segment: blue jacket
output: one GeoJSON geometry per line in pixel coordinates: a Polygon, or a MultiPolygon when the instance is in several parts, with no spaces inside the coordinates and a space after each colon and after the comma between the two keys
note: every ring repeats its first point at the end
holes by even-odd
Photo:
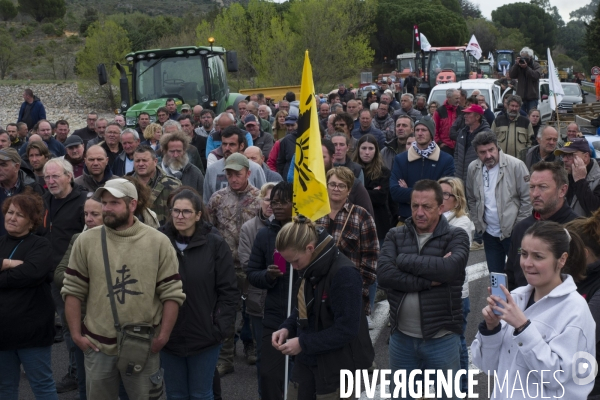
{"type": "Polygon", "coordinates": [[[20,108],[17,122],[25,122],[27,125],[29,131],[34,127],[37,122],[43,119],[46,119],[46,114],[45,109],[42,103],[38,97],[34,97],[31,110],[27,121],[23,120],[24,114],[25,109],[28,103],[27,102],[23,102],[20,108]]]}
{"type": "Polygon", "coordinates": [[[367,134],[373,135],[378,141],[379,149],[383,149],[385,146],[386,137],[380,130],[370,125],[369,130],[363,131],[360,125],[358,129],[354,129],[351,133],[354,138],[358,140],[363,136],[367,134]]]}
{"type": "Polygon", "coordinates": [[[455,172],[454,160],[452,156],[447,153],[441,151],[437,145],[432,154],[426,159],[420,156],[412,147],[407,151],[399,154],[395,157],[390,178],[390,191],[393,201],[399,204],[398,211],[399,216],[406,218],[412,215],[410,206],[412,189],[416,182],[423,179],[437,180],[443,177],[454,176],[455,172]],[[403,189],[398,183],[398,179],[403,179],[408,187],[403,189]]]}
{"type": "MultiPolygon", "coordinates": [[[[220,132],[215,131],[210,134],[207,139],[206,150],[206,157],[207,159],[210,153],[221,145],[221,136],[220,132]]],[[[246,132],[245,136],[248,143],[248,147],[253,146],[253,142],[251,134],[248,132],[246,132]]]]}
{"type": "MultiPolygon", "coordinates": [[[[48,148],[51,153],[56,157],[61,157],[65,155],[66,151],[63,144],[61,143],[52,136],[49,141],[44,141],[48,148]]],[[[19,153],[22,158],[25,155],[28,143],[28,141],[23,144],[19,150],[19,153]]]]}

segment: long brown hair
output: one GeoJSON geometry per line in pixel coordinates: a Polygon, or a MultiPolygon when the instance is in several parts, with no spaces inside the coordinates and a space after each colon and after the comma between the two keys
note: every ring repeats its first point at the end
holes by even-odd
{"type": "Polygon", "coordinates": [[[368,134],[362,136],[358,141],[353,156],[353,161],[360,165],[364,171],[364,175],[370,179],[370,180],[374,180],[382,176],[382,170],[384,166],[379,147],[377,140],[372,134],[368,134]],[[372,160],[367,164],[364,163],[360,157],[360,146],[366,142],[375,145],[375,154],[372,160]]]}

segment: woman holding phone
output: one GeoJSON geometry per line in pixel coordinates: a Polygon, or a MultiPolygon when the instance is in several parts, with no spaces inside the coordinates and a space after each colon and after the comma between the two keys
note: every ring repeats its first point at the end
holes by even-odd
{"type": "Polygon", "coordinates": [[[585,399],[593,387],[593,378],[586,383],[587,374],[582,374],[581,357],[576,357],[576,353],[589,353],[591,358],[595,356],[595,323],[585,300],[578,292],[575,283],[583,278],[586,270],[585,246],[578,234],[569,232],[557,223],[543,220],[535,224],[527,230],[522,240],[520,264],[529,284],[510,293],[504,286],[499,287],[503,296],[491,295],[487,298],[487,305],[482,311],[484,320],[479,326],[479,331],[471,346],[474,365],[488,374],[496,373],[498,380],[491,398],[498,399],[525,399],[534,396],[541,396],[540,391],[548,398],[585,399]],[[522,386],[523,390],[512,390],[513,385],[522,386]],[[508,385],[500,386],[506,376],[508,385]]]}
{"type": "MultiPolygon", "coordinates": [[[[270,203],[273,214],[273,218],[267,226],[259,230],[254,241],[251,254],[246,267],[246,272],[249,283],[259,289],[266,289],[267,293],[264,305],[264,316],[262,321],[261,356],[260,376],[261,400],[279,400],[283,398],[285,362],[285,356],[271,346],[271,337],[287,317],[288,305],[288,295],[290,274],[292,270],[275,247],[275,243],[277,235],[283,226],[292,220],[292,183],[280,182],[271,189],[270,203]]],[[[297,278],[297,273],[293,273],[292,279],[297,278]]]]}

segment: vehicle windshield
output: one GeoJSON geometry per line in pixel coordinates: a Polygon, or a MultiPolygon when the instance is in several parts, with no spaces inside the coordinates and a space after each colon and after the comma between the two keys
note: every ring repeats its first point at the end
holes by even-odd
{"type": "Polygon", "coordinates": [[[495,61],[503,61],[503,60],[507,61],[512,62],[512,54],[508,53],[501,53],[497,54],[497,60],[495,61]]]}
{"type": "Polygon", "coordinates": [[[179,56],[175,57],[141,60],[136,62],[134,72],[136,79],[136,102],[140,102],[167,97],[181,97],[183,101],[191,106],[199,104],[202,96],[205,92],[204,77],[203,68],[200,56],[179,56]]]}
{"type": "Polygon", "coordinates": [[[467,66],[467,64],[464,51],[452,50],[442,51],[432,52],[430,55],[430,85],[435,87],[437,75],[443,70],[452,70],[456,76],[456,81],[468,79],[469,75],[469,69],[471,66],[467,66]]]}
{"type": "Polygon", "coordinates": [[[481,73],[484,74],[488,75],[492,74],[492,69],[490,65],[488,64],[480,64],[481,73]]]}
{"type": "Polygon", "coordinates": [[[562,85],[563,91],[564,91],[564,95],[569,96],[580,96],[581,94],[579,87],[575,85],[562,85]]]}
{"type": "Polygon", "coordinates": [[[398,71],[403,72],[405,69],[411,71],[416,71],[415,60],[412,58],[407,58],[405,59],[401,59],[399,60],[398,71]]]}
{"type": "MultiPolygon", "coordinates": [[[[446,90],[433,90],[429,99],[429,102],[436,101],[441,105],[443,104],[446,99],[446,90]]],[[[487,90],[485,90],[479,89],[481,93],[485,98],[487,104],[490,105],[491,103],[490,104],[489,94],[487,90]]],[[[470,97],[474,90],[477,90],[475,89],[464,89],[467,93],[467,97],[470,97]]]]}

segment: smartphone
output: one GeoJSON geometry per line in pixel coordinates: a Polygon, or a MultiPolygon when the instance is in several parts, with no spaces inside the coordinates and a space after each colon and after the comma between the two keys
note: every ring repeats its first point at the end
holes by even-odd
{"type": "MultiPolygon", "coordinates": [[[[508,287],[507,282],[507,275],[502,273],[498,273],[492,272],[490,275],[491,290],[491,294],[502,298],[506,303],[507,299],[505,294],[500,287],[500,284],[507,288],[508,287]]],[[[494,314],[501,315],[501,313],[493,309],[494,314]]],[[[498,307],[504,308],[498,303],[496,303],[498,307]]]]}
{"type": "Polygon", "coordinates": [[[287,269],[287,263],[286,261],[281,254],[276,249],[273,256],[274,265],[276,265],[283,274],[285,274],[287,269]]]}

